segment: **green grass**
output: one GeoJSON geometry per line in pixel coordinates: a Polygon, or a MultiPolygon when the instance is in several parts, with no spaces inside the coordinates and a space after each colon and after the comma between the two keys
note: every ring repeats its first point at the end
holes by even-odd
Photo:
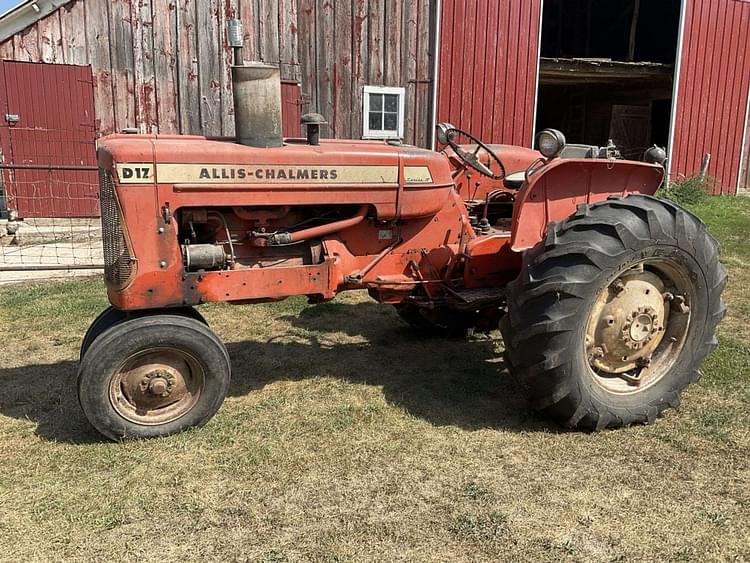
{"type": "Polygon", "coordinates": [[[311,307],[302,298],[249,307],[214,304],[200,309],[230,348],[234,369],[229,398],[216,417],[204,428],[162,439],[122,444],[103,442],[79,412],[74,387],[78,346],[87,325],[107,303],[103,284],[96,279],[0,288],[0,329],[4,360],[0,370],[0,561],[84,560],[401,561],[501,561],[740,561],[750,559],[750,331],[747,320],[750,309],[750,199],[705,198],[691,206],[721,242],[730,279],[726,294],[730,313],[719,329],[720,346],[703,366],[704,378],[684,395],[682,405],[652,425],[594,434],[563,432],[530,414],[501,360],[502,343],[497,334],[463,341],[419,338],[404,327],[391,308],[374,304],[362,293],[346,294],[327,304],[311,307]]]}

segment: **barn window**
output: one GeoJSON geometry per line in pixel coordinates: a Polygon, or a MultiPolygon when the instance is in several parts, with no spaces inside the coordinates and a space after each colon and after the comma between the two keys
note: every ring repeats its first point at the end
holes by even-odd
{"type": "Polygon", "coordinates": [[[403,138],[404,124],[404,109],[405,89],[400,87],[365,86],[363,98],[363,138],[370,139],[403,138]]]}

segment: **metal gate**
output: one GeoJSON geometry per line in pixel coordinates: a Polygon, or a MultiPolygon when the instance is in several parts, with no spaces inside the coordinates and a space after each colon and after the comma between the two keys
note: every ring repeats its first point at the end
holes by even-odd
{"type": "Polygon", "coordinates": [[[2,61],[0,65],[0,148],[2,160],[6,209],[24,218],[97,217],[99,213],[96,167],[95,126],[92,73],[90,67],[81,66],[2,61]]]}

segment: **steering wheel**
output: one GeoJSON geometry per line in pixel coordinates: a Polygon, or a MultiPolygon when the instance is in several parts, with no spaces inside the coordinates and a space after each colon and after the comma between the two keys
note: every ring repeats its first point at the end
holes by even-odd
{"type": "Polygon", "coordinates": [[[467,132],[446,123],[438,125],[438,140],[443,144],[450,146],[458,157],[467,165],[481,174],[495,180],[502,180],[506,175],[506,171],[502,162],[495,152],[475,136],[467,132]],[[490,167],[481,162],[478,157],[479,150],[482,149],[498,164],[501,174],[494,174],[490,167]],[[465,150],[454,140],[460,135],[465,136],[476,144],[476,149],[471,152],[465,150]]]}

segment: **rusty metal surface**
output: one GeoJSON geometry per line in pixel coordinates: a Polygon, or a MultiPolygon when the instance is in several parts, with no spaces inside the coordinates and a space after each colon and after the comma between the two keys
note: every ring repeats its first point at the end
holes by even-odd
{"type": "Polygon", "coordinates": [[[123,365],[111,379],[109,387],[109,399],[117,413],[129,421],[145,425],[164,424],[175,420],[187,413],[195,406],[205,386],[205,369],[192,355],[178,348],[155,348],[134,354],[125,360],[123,365]]]}
{"type": "Polygon", "coordinates": [[[18,115],[18,121],[0,120],[0,146],[3,157],[3,174],[8,208],[16,210],[21,218],[52,217],[84,217],[99,216],[99,207],[96,183],[95,124],[91,68],[78,66],[34,64],[2,60],[0,64],[0,113],[18,115]]]}
{"type": "Polygon", "coordinates": [[[278,147],[282,145],[282,102],[280,82],[280,72],[278,67],[261,63],[247,63],[242,66],[232,66],[232,74],[235,126],[235,134],[238,143],[261,148],[278,147]]]}
{"type": "Polygon", "coordinates": [[[611,392],[623,394],[637,393],[655,384],[667,374],[680,356],[685,343],[691,318],[690,305],[696,299],[684,267],[679,262],[666,258],[649,258],[625,271],[601,291],[588,316],[585,340],[585,350],[588,358],[590,374],[598,385],[611,392]]]}

